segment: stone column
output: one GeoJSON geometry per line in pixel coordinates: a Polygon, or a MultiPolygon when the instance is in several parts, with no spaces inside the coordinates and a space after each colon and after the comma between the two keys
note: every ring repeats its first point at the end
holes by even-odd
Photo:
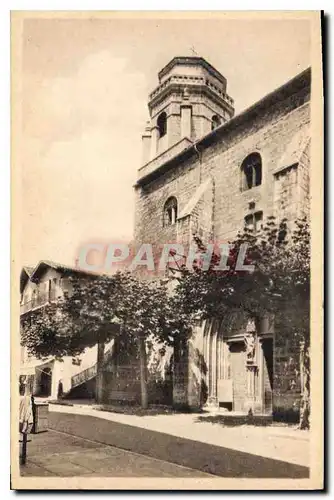
{"type": "Polygon", "coordinates": [[[217,399],[217,343],[218,329],[214,332],[213,336],[212,347],[212,392],[211,396],[217,399]]]}
{"type": "Polygon", "coordinates": [[[181,138],[187,137],[187,138],[191,139],[191,127],[192,111],[192,107],[191,105],[187,103],[188,104],[182,104],[181,107],[181,138]]]}
{"type": "Polygon", "coordinates": [[[246,361],[246,395],[245,408],[247,411],[251,410],[254,414],[255,406],[255,377],[258,369],[257,364],[256,354],[258,349],[258,341],[256,329],[256,322],[255,318],[250,320],[249,319],[246,329],[245,337],[244,338],[246,350],[245,363],[246,361]]]}
{"type": "Polygon", "coordinates": [[[259,342],[258,337],[255,337],[254,356],[252,360],[246,358],[246,397],[245,408],[247,411],[252,410],[253,414],[260,410],[258,398],[256,392],[256,378],[258,377],[259,365],[259,342]]]}
{"type": "Polygon", "coordinates": [[[156,126],[154,126],[151,130],[151,149],[150,160],[152,160],[157,156],[157,152],[159,136],[159,128],[156,126]]]}
{"type": "Polygon", "coordinates": [[[102,342],[98,342],[97,347],[97,363],[96,384],[96,401],[97,403],[101,403],[103,399],[103,372],[104,354],[105,344],[102,342]]]}
{"type": "Polygon", "coordinates": [[[144,165],[150,161],[151,140],[151,131],[150,122],[147,122],[144,133],[142,136],[142,165],[144,165]]]}

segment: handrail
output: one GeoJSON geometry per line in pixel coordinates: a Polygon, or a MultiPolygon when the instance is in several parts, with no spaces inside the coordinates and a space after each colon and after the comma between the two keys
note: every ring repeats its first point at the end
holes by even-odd
{"type": "MultiPolygon", "coordinates": [[[[90,380],[96,376],[97,372],[97,363],[95,363],[95,364],[72,376],[71,379],[71,388],[73,388],[86,382],[90,380]]],[[[104,354],[105,360],[104,358],[104,363],[112,352],[112,347],[110,347],[104,354]]]]}

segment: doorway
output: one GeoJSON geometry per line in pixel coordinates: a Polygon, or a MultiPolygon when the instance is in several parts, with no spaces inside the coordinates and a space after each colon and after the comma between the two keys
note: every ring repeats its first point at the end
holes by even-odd
{"type": "Polygon", "coordinates": [[[45,368],[41,371],[40,384],[40,395],[44,397],[47,397],[51,395],[52,379],[52,372],[51,368],[45,368]]]}
{"type": "Polygon", "coordinates": [[[230,346],[231,377],[233,382],[233,411],[243,412],[246,398],[247,377],[246,372],[246,355],[244,342],[233,342],[230,346]]]}

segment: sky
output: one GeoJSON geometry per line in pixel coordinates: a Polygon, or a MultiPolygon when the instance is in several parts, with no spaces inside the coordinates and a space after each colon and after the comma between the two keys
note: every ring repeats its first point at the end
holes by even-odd
{"type": "Polygon", "coordinates": [[[227,79],[227,93],[235,100],[236,114],[251,105],[310,65],[310,29],[308,20],[298,20],[190,19],[74,19],[54,19],[31,18],[24,21],[22,47],[22,73],[20,78],[22,90],[21,170],[22,174],[21,259],[22,265],[34,265],[40,260],[47,259],[74,266],[79,248],[85,243],[124,241],[132,239],[134,218],[134,185],[141,162],[141,137],[148,117],[147,96],[158,84],[157,74],[174,56],[193,55],[193,49],[219,70],[227,79]]]}

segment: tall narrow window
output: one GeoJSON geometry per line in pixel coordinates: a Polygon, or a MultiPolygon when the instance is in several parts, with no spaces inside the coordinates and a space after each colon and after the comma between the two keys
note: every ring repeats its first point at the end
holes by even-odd
{"type": "Polygon", "coordinates": [[[241,190],[247,190],[257,186],[261,185],[262,181],[262,162],[261,157],[259,153],[253,153],[246,157],[241,166],[241,171],[242,179],[241,190]]]}
{"type": "Polygon", "coordinates": [[[157,125],[159,132],[159,138],[163,137],[167,132],[167,116],[165,112],[162,112],[159,116],[157,120],[157,125]]]}
{"type": "Polygon", "coordinates": [[[170,197],[166,202],[164,208],[164,226],[167,226],[175,224],[177,220],[177,201],[175,197],[170,197]]]}
{"type": "Polygon", "coordinates": [[[221,118],[217,115],[213,115],[211,121],[211,130],[213,130],[220,126],[221,122],[221,118]]]}

